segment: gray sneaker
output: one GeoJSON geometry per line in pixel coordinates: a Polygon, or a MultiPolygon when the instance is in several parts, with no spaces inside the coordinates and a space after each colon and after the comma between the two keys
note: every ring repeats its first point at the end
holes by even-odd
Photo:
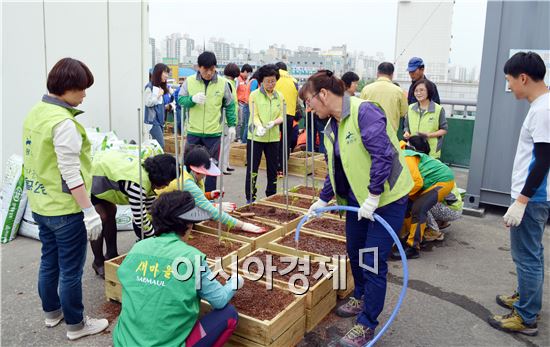
{"type": "Polygon", "coordinates": [[[80,329],[75,331],[67,331],[67,338],[70,340],[75,340],[87,336],[99,333],[106,329],[109,324],[107,319],[97,319],[89,318],[87,315],[83,322],[84,326],[80,329]]]}
{"type": "Polygon", "coordinates": [[[343,347],[361,347],[365,346],[373,339],[374,335],[374,330],[360,324],[356,324],[347,334],[338,341],[338,346],[343,347]]]}
{"type": "Polygon", "coordinates": [[[348,302],[342,305],[337,308],[336,313],[338,316],[346,318],[346,317],[350,317],[358,315],[362,310],[363,308],[363,303],[364,303],[362,299],[356,299],[356,298],[352,296],[353,297],[349,297],[348,302]]]}

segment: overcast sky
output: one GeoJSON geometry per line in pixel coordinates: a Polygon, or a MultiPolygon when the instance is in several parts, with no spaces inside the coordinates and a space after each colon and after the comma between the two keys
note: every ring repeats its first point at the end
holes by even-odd
{"type": "MultiPolygon", "coordinates": [[[[299,46],[319,47],[323,50],[346,43],[349,51],[362,51],[372,56],[381,51],[388,60],[393,60],[394,56],[397,10],[397,0],[358,1],[344,0],[187,0],[182,1],[150,0],[150,14],[149,27],[150,35],[159,40],[172,33],[177,32],[187,33],[200,44],[211,37],[224,38],[229,43],[242,44],[246,47],[250,46],[253,51],[267,49],[270,44],[285,45],[293,50],[299,46]]],[[[456,0],[452,21],[451,63],[469,67],[480,67],[485,22],[486,0],[456,0]]]]}

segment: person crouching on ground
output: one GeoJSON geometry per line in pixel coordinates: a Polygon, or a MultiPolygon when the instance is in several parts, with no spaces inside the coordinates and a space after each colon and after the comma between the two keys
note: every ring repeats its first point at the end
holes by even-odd
{"type": "Polygon", "coordinates": [[[204,254],[184,241],[184,237],[192,229],[193,224],[210,218],[209,214],[195,205],[195,201],[189,192],[175,191],[160,195],[151,208],[152,221],[156,236],[136,243],[124,259],[117,272],[122,288],[122,310],[113,333],[113,346],[192,346],[196,347],[223,346],[237,327],[238,316],[235,307],[228,304],[238,288],[242,287],[244,281],[241,277],[233,276],[224,286],[215,279],[210,280],[211,273],[204,254]],[[199,319],[200,299],[204,299],[213,307],[213,311],[199,319]],[[188,278],[182,278],[188,270],[185,266],[189,261],[193,268],[188,278]],[[180,264],[174,269],[173,264],[180,264]],[[199,270],[199,263],[203,270],[199,270]],[[200,284],[198,290],[196,284],[200,284]]]}

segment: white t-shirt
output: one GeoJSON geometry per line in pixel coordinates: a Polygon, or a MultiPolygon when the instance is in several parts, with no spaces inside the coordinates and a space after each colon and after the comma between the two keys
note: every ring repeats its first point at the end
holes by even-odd
{"type": "MultiPolygon", "coordinates": [[[[550,93],[545,93],[537,98],[531,103],[530,108],[522,126],[513,166],[512,177],[511,195],[513,199],[517,199],[523,188],[527,178],[534,164],[535,159],[534,154],[534,143],[550,143],[550,93]]],[[[550,181],[547,174],[537,191],[530,200],[533,201],[543,202],[550,201],[550,181]]]]}

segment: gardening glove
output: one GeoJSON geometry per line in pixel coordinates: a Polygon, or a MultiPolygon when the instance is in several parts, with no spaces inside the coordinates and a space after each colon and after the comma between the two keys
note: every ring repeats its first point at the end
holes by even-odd
{"type": "Polygon", "coordinates": [[[219,198],[221,193],[222,196],[224,196],[224,192],[222,195],[220,190],[214,190],[212,191],[204,193],[208,200],[214,200],[219,198]]]}
{"type": "Polygon", "coordinates": [[[84,216],[84,221],[85,227],[87,231],[88,240],[93,241],[97,239],[101,235],[102,227],[102,223],[100,215],[98,214],[93,206],[86,208],[82,209],[84,216]]]}
{"type": "Polygon", "coordinates": [[[374,212],[378,206],[379,205],[380,195],[376,195],[369,193],[368,197],[367,198],[363,203],[359,209],[358,214],[358,220],[361,220],[361,218],[365,218],[374,221],[374,212]]]}
{"type": "Polygon", "coordinates": [[[274,127],[273,126],[275,125],[275,122],[274,121],[271,121],[267,123],[266,128],[266,129],[270,129],[274,127]]]}
{"type": "Polygon", "coordinates": [[[234,126],[233,127],[229,127],[227,130],[227,136],[230,140],[231,142],[236,136],[236,130],[234,126]]]}
{"type": "MultiPolygon", "coordinates": [[[[222,202],[222,210],[227,213],[233,212],[237,207],[235,203],[229,202],[222,202]]],[[[213,206],[217,209],[219,208],[219,204],[218,203],[214,203],[213,206]]]]}
{"type": "Polygon", "coordinates": [[[244,284],[244,278],[240,275],[237,274],[233,275],[229,278],[227,283],[231,283],[232,287],[233,290],[237,290],[242,288],[244,284]]]}
{"type": "Polygon", "coordinates": [[[259,125],[258,127],[257,125],[256,131],[256,135],[260,137],[264,136],[266,133],[266,128],[262,127],[264,126],[259,125]]]}
{"type": "Polygon", "coordinates": [[[192,96],[192,101],[196,104],[205,104],[206,100],[206,96],[204,92],[200,92],[192,96]]]}
{"type": "Polygon", "coordinates": [[[243,223],[242,227],[241,228],[242,230],[247,232],[254,233],[258,234],[263,233],[267,231],[265,228],[257,226],[251,223],[243,223]]]}
{"type": "Polygon", "coordinates": [[[322,213],[318,213],[314,211],[317,209],[322,208],[327,206],[329,204],[328,203],[320,199],[318,200],[310,206],[310,207],[307,214],[309,218],[320,217],[322,213]]]}
{"type": "Polygon", "coordinates": [[[508,227],[514,226],[515,227],[520,225],[527,205],[516,200],[513,203],[508,209],[503,218],[505,223],[508,227]]]}

